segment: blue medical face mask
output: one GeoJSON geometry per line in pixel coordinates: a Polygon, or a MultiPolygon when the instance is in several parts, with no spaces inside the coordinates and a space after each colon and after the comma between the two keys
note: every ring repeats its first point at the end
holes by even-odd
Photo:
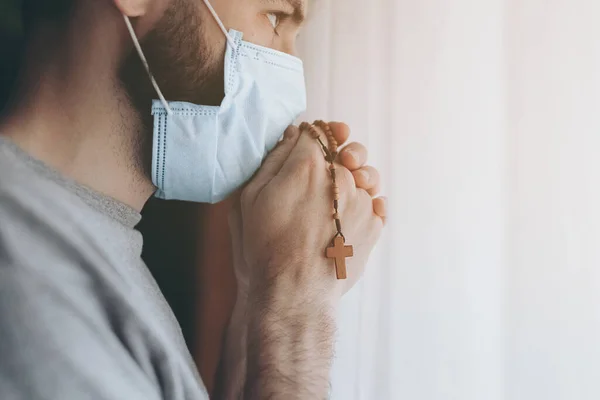
{"type": "Polygon", "coordinates": [[[158,189],[155,195],[160,198],[209,203],[215,203],[224,199],[248,180],[260,166],[267,153],[274,147],[285,130],[306,109],[306,95],[302,60],[284,53],[243,41],[241,33],[234,30],[227,32],[208,1],[204,0],[227,38],[224,77],[225,96],[220,106],[207,106],[175,101],[166,101],[152,76],[129,20],[124,17],[137,49],[160,99],[153,101],[152,112],[154,117],[152,167],[152,181],[158,189]]]}

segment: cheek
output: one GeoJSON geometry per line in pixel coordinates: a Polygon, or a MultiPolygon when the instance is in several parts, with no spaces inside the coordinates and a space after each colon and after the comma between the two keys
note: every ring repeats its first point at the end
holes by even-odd
{"type": "Polygon", "coordinates": [[[243,40],[259,45],[273,48],[273,45],[276,40],[277,36],[271,24],[265,14],[259,13],[261,14],[255,14],[246,21],[243,27],[233,29],[240,30],[243,34],[243,40]]]}
{"type": "Polygon", "coordinates": [[[213,6],[227,28],[232,28],[243,33],[243,40],[262,46],[271,48],[282,51],[286,48],[288,49],[292,46],[285,46],[283,37],[279,37],[275,32],[265,13],[264,6],[254,3],[260,3],[252,0],[213,0],[213,6]]]}
{"type": "Polygon", "coordinates": [[[152,3],[143,17],[138,19],[136,28],[138,33],[141,37],[145,36],[148,32],[152,30],[156,25],[164,16],[169,6],[169,0],[159,0],[152,3]]]}

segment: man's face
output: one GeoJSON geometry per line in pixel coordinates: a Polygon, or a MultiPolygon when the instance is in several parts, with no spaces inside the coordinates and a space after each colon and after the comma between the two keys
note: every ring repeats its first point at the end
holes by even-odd
{"type": "MultiPolygon", "coordinates": [[[[151,31],[141,39],[141,43],[150,68],[166,99],[173,101],[183,101],[205,105],[219,105],[224,96],[224,57],[226,46],[226,39],[215,20],[202,0],[171,0],[166,9],[151,31]]],[[[227,29],[242,31],[243,40],[291,54],[295,52],[296,39],[305,16],[307,0],[211,0],[211,4],[227,29]]],[[[146,171],[151,165],[151,121],[150,112],[151,100],[157,97],[137,53],[133,50],[123,63],[120,76],[125,88],[142,119],[143,127],[136,140],[139,158],[136,163],[146,171]]]]}
{"type": "MultiPolygon", "coordinates": [[[[143,38],[142,47],[148,60],[149,66],[166,98],[170,100],[186,101],[198,104],[219,105],[223,97],[223,69],[226,38],[202,0],[171,0],[164,13],[150,33],[143,38]]],[[[295,53],[296,39],[306,12],[305,0],[211,0],[211,4],[227,29],[231,28],[243,32],[243,40],[291,54],[295,53]]],[[[149,81],[136,54],[133,52],[124,64],[122,77],[127,88],[135,99],[135,103],[149,108],[149,98],[156,98],[149,81]]]]}

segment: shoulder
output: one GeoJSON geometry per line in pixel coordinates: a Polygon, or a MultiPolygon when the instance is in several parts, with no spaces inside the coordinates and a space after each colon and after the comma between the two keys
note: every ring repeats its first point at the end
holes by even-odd
{"type": "Polygon", "coordinates": [[[5,179],[0,185],[0,355],[0,398],[19,398],[36,399],[57,398],[156,399],[158,393],[156,384],[140,367],[127,348],[118,331],[110,302],[114,297],[106,278],[100,276],[105,262],[102,252],[77,221],[81,214],[68,211],[68,203],[61,203],[61,192],[51,195],[45,190],[56,190],[33,178],[33,182],[19,183],[5,179]]]}
{"type": "Polygon", "coordinates": [[[46,178],[17,159],[0,159],[0,269],[8,260],[22,268],[40,270],[54,269],[53,274],[58,275],[66,273],[69,268],[76,265],[81,266],[94,251],[93,240],[82,222],[88,219],[79,198],[51,180],[46,178]]]}
{"type": "Polygon", "coordinates": [[[108,398],[155,399],[156,388],[123,349],[122,345],[112,333],[109,321],[103,314],[102,308],[92,296],[82,287],[67,288],[56,284],[43,273],[19,266],[4,259],[0,268],[0,368],[0,398],[25,398],[30,399],[63,398],[108,398]]]}

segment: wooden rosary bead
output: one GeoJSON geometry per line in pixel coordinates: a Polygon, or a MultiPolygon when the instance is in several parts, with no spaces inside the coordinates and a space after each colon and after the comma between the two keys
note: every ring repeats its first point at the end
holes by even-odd
{"type": "Polygon", "coordinates": [[[345,244],[345,238],[341,231],[341,220],[338,210],[340,195],[340,190],[336,182],[336,166],[333,164],[338,153],[338,143],[333,134],[331,127],[325,122],[321,120],[315,120],[312,125],[304,122],[300,125],[300,129],[304,130],[308,130],[312,137],[318,140],[318,143],[321,147],[325,155],[325,159],[330,163],[329,168],[332,180],[332,186],[334,211],[333,218],[336,224],[337,232],[326,252],[328,258],[335,259],[336,275],[338,279],[346,279],[346,257],[353,257],[353,246],[345,244]],[[327,141],[327,145],[324,144],[320,137],[321,132],[317,128],[317,127],[325,134],[327,141]]]}

